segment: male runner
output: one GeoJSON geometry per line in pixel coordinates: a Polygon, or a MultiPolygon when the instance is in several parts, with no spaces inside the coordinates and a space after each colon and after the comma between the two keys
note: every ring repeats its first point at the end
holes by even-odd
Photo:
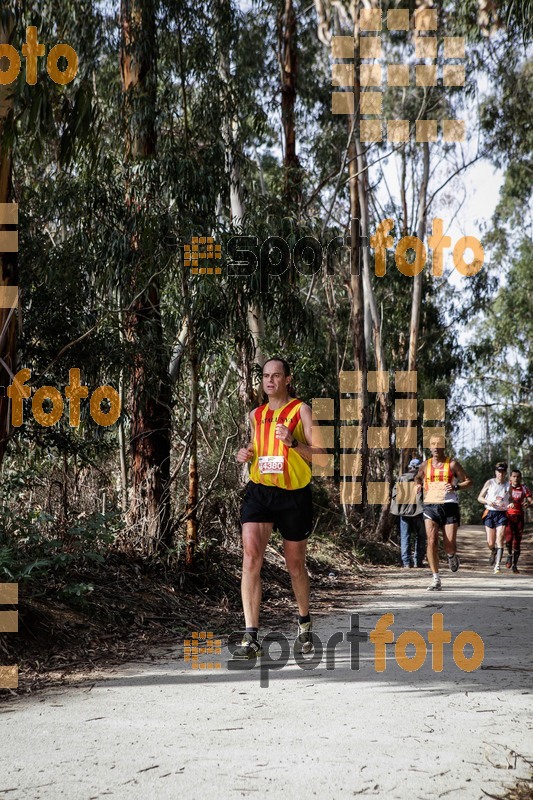
{"type": "Polygon", "coordinates": [[[438,534],[441,527],[443,531],[443,542],[451,572],[456,572],[459,568],[460,562],[456,550],[456,542],[457,530],[460,523],[460,515],[457,491],[471,488],[472,480],[468,477],[459,461],[445,455],[443,436],[435,435],[430,438],[430,450],[432,457],[423,462],[415,478],[418,493],[424,488],[424,498],[423,511],[427,537],[427,556],[433,579],[427,591],[441,591],[441,580],[439,574],[438,534]]]}
{"type": "MultiPolygon", "coordinates": [[[[250,412],[252,439],[248,446],[239,450],[236,459],[241,464],[251,460],[250,474],[241,515],[243,546],[243,567],[241,589],[246,628],[241,645],[233,654],[233,659],[247,659],[261,656],[262,652],[258,637],[261,584],[260,574],[265,551],[274,526],[279,530],[284,540],[284,554],[298,608],[298,641],[304,653],[312,650],[312,624],[309,612],[309,578],[305,564],[306,543],[312,528],[311,463],[313,456],[327,452],[322,448],[312,445],[312,419],[310,406],[290,396],[291,371],[288,364],[283,358],[275,357],[265,362],[263,369],[263,390],[269,401],[250,412]]],[[[317,463],[327,462],[327,458],[319,456],[317,463]]]]}
{"type": "Polygon", "coordinates": [[[495,477],[486,481],[478,497],[478,501],[487,507],[488,513],[484,519],[484,523],[487,536],[487,545],[491,551],[489,559],[489,565],[494,567],[494,574],[500,573],[500,566],[503,553],[503,545],[505,530],[508,522],[506,511],[509,500],[509,492],[510,486],[506,478],[508,466],[506,462],[498,462],[495,466],[495,477]]]}
{"type": "Polygon", "coordinates": [[[506,568],[512,567],[513,573],[518,573],[517,563],[521,552],[521,542],[524,526],[524,509],[532,504],[532,491],[524,484],[522,484],[522,476],[520,470],[516,469],[511,471],[510,484],[510,502],[507,508],[508,525],[506,529],[506,542],[508,553],[506,564],[506,568]]]}

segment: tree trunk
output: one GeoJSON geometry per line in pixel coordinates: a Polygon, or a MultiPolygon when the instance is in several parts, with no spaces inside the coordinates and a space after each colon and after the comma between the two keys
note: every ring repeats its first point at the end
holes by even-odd
{"type": "Polygon", "coordinates": [[[214,0],[213,7],[214,32],[218,55],[218,71],[221,84],[221,97],[222,115],[221,130],[225,153],[225,166],[226,174],[229,180],[231,219],[232,223],[237,227],[241,226],[244,215],[244,207],[241,195],[241,184],[240,165],[237,153],[238,125],[231,95],[230,47],[231,35],[231,2],[227,0],[214,0]]]}
{"type": "Polygon", "coordinates": [[[194,339],[190,338],[189,343],[191,392],[190,405],[190,449],[188,475],[188,495],[186,507],[187,516],[186,529],[186,566],[190,567],[193,563],[197,542],[198,526],[197,519],[197,509],[199,494],[198,469],[197,457],[198,451],[197,443],[198,439],[198,387],[199,379],[198,358],[194,339]]]}
{"type": "Polygon", "coordinates": [[[297,51],[297,28],[296,17],[292,0],[279,0],[277,21],[278,41],[278,58],[281,76],[281,112],[284,137],[284,195],[290,205],[298,206],[301,195],[301,173],[299,161],[296,152],[295,107],[297,94],[296,88],[298,64],[297,51]]]}
{"type": "MultiPolygon", "coordinates": [[[[238,133],[238,121],[231,96],[230,48],[232,11],[230,0],[213,0],[214,33],[218,55],[218,71],[221,84],[221,92],[222,120],[221,129],[225,152],[225,169],[229,183],[230,205],[230,218],[232,226],[240,228],[245,212],[245,207],[242,195],[240,165],[237,153],[238,133]]],[[[250,360],[242,344],[239,359],[242,369],[242,376],[240,380],[239,396],[256,399],[259,384],[254,375],[253,366],[254,361],[262,366],[264,356],[261,347],[261,341],[265,328],[263,311],[258,301],[249,304],[246,310],[246,319],[249,333],[254,345],[254,356],[250,360]]],[[[247,410],[244,417],[247,421],[247,410]]]]}
{"type": "MultiPolygon", "coordinates": [[[[417,354],[420,314],[423,280],[423,271],[413,277],[412,300],[410,326],[408,360],[408,371],[415,371],[417,367],[417,354]]],[[[429,151],[429,142],[422,143],[423,157],[422,177],[419,192],[419,198],[417,214],[417,235],[421,242],[425,241],[427,216],[426,210],[430,160],[429,151]]],[[[402,452],[402,473],[406,470],[412,451],[405,448],[402,452]]],[[[408,429],[417,425],[416,420],[408,420],[407,425],[408,429]]],[[[407,397],[416,399],[416,393],[409,393],[407,397]]]]}
{"type": "MultiPolygon", "coordinates": [[[[170,468],[170,390],[168,376],[168,358],[164,350],[160,303],[160,287],[155,268],[150,276],[146,269],[146,253],[142,253],[138,236],[134,235],[131,240],[131,293],[135,299],[126,323],[126,335],[136,348],[130,388],[132,479],[133,494],[129,520],[137,534],[137,541],[146,555],[153,555],[164,545],[169,546],[171,542],[169,482],[170,468]]],[[[125,151],[127,162],[133,162],[154,157],[156,148],[156,0],[121,0],[121,46],[120,59],[126,132],[125,151]]],[[[130,185],[126,201],[132,215],[142,214],[150,202],[149,193],[144,188],[139,191],[130,185]]]]}
{"type": "MultiPolygon", "coordinates": [[[[198,534],[197,510],[199,495],[198,466],[198,410],[199,388],[199,363],[195,336],[191,335],[188,340],[189,352],[191,389],[190,404],[190,449],[188,473],[188,494],[186,506],[186,566],[191,567],[194,561],[198,534]]],[[[191,334],[194,334],[192,317],[189,316],[189,326],[191,334]]],[[[185,282],[188,277],[184,277],[185,282]]]]}
{"type": "MultiPolygon", "coordinates": [[[[13,120],[16,83],[11,85],[0,85],[0,203],[4,204],[13,202],[12,187],[12,150],[11,137],[6,133],[13,120]]],[[[7,388],[12,382],[13,374],[16,370],[17,324],[15,309],[9,308],[0,308],[0,380],[0,385],[7,388]]],[[[16,251],[11,253],[0,253],[0,287],[14,286],[18,285],[18,260],[16,251]]],[[[2,463],[11,430],[8,399],[5,390],[0,397],[0,464],[2,463]]],[[[0,44],[9,44],[14,30],[15,22],[14,16],[7,11],[0,19],[0,44]]],[[[0,225],[0,231],[4,226],[0,225]]]]}
{"type": "MultiPolygon", "coordinates": [[[[363,277],[360,268],[360,259],[361,243],[359,237],[359,225],[355,225],[351,239],[351,276],[350,281],[352,305],[350,318],[352,330],[354,357],[354,369],[361,372],[362,376],[358,423],[360,427],[361,437],[361,459],[362,509],[366,504],[366,484],[368,472],[368,452],[367,439],[368,417],[367,372],[367,364],[364,331],[364,302],[363,277]]],[[[349,165],[350,187],[350,213],[352,219],[360,219],[360,208],[357,181],[357,162],[355,144],[350,144],[349,165]]]]}
{"type": "MultiPolygon", "coordinates": [[[[363,247],[363,283],[365,302],[368,306],[370,314],[376,369],[381,372],[386,372],[386,363],[381,331],[382,320],[377,304],[370,276],[370,267],[368,247],[363,247]]],[[[392,426],[389,397],[388,392],[378,392],[376,397],[379,408],[380,426],[388,429],[388,444],[385,457],[385,480],[389,485],[390,493],[392,488],[394,468],[394,450],[391,442],[392,426]]],[[[357,180],[361,225],[363,231],[367,232],[369,227],[368,218],[368,190],[366,158],[359,140],[356,139],[355,146],[357,157],[357,180]]],[[[388,537],[390,526],[389,518],[390,497],[389,493],[389,501],[381,506],[381,510],[376,532],[376,537],[384,540],[388,537]]]]}

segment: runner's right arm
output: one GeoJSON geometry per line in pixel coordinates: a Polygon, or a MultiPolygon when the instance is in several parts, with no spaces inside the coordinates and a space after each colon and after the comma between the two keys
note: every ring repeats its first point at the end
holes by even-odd
{"type": "Polygon", "coordinates": [[[417,473],[413,479],[417,486],[416,493],[420,493],[422,490],[426,469],[427,461],[426,459],[421,465],[417,473]]]}
{"type": "Polygon", "coordinates": [[[482,505],[487,505],[488,501],[485,499],[485,495],[488,489],[490,480],[487,480],[484,485],[477,499],[482,505]]]}

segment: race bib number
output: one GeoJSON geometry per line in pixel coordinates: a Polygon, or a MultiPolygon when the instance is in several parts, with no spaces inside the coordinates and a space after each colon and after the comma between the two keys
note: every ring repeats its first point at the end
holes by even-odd
{"type": "Polygon", "coordinates": [[[284,466],[284,456],[259,456],[259,470],[260,474],[282,474],[284,466]]]}

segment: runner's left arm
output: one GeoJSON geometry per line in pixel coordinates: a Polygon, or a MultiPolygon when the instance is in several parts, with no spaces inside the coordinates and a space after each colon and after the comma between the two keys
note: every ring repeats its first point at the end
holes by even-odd
{"type": "MultiPolygon", "coordinates": [[[[459,461],[453,460],[450,466],[451,470],[457,479],[457,483],[455,487],[458,490],[464,490],[468,489],[473,485],[473,481],[466,473],[459,461]]],[[[454,488],[450,486],[450,489],[454,488]]]]}
{"type": "Polygon", "coordinates": [[[310,463],[314,462],[318,466],[326,466],[328,462],[327,453],[320,430],[320,426],[312,424],[312,418],[311,409],[307,404],[302,404],[300,411],[300,416],[306,441],[305,443],[294,438],[287,427],[283,426],[277,426],[280,430],[279,438],[289,447],[293,441],[296,441],[295,451],[302,457],[310,463]]]}

